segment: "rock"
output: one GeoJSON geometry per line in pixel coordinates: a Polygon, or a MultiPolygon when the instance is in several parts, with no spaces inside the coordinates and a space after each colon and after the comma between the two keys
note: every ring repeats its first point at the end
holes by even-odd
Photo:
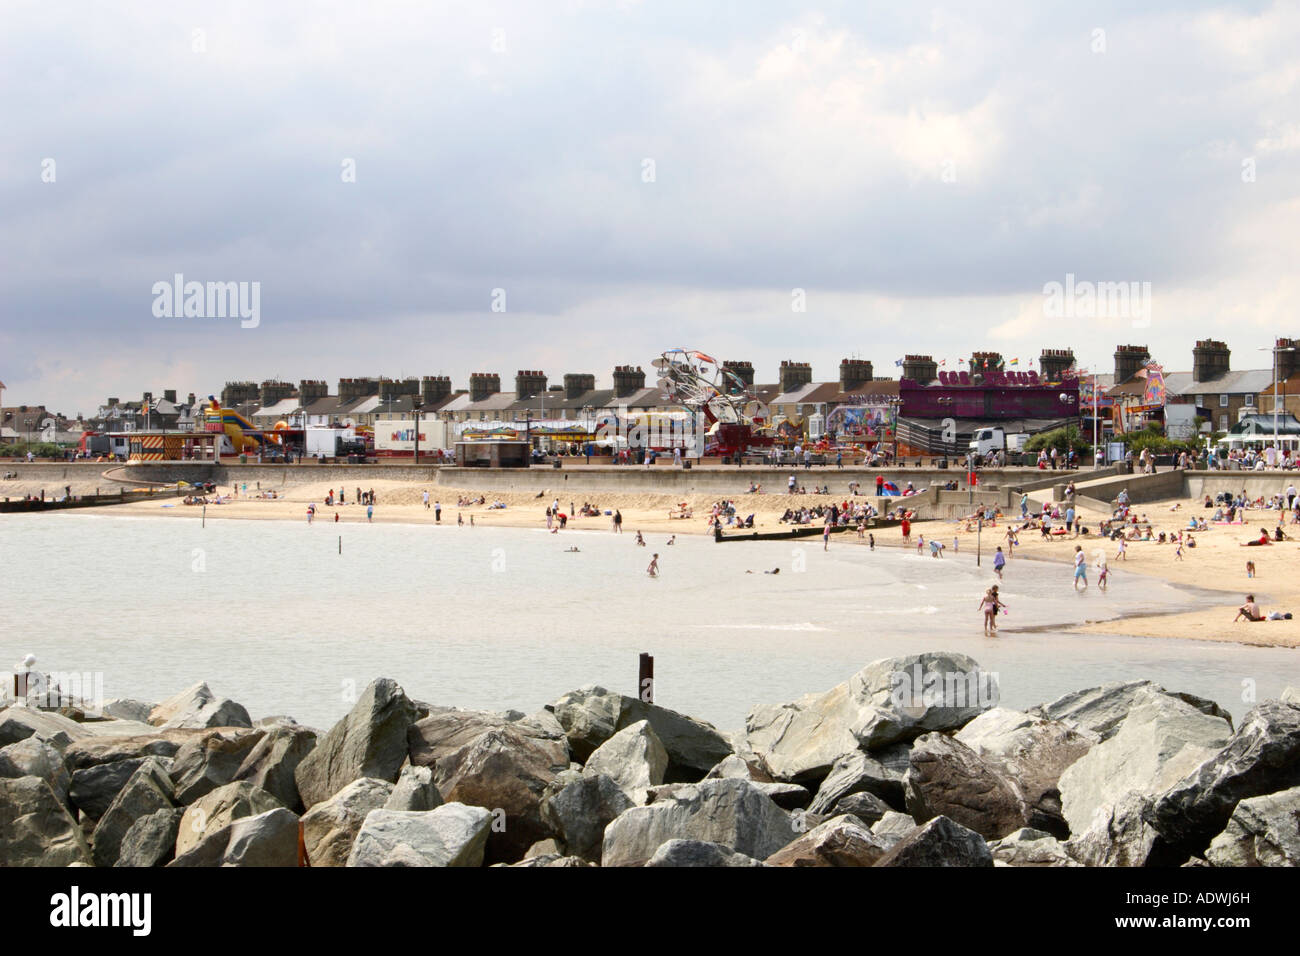
{"type": "Polygon", "coordinates": [[[392,783],[372,778],[361,778],[349,784],[329,799],[311,807],[302,818],[303,839],[309,861],[312,867],[342,867],[346,865],[355,839],[370,811],[383,808],[395,789],[392,783]]]}
{"type": "Polygon", "coordinates": [[[565,732],[575,759],[584,763],[597,748],[617,732],[622,701],[622,697],[596,685],[588,685],[563,696],[547,707],[565,732]]]}
{"type": "Polygon", "coordinates": [[[142,761],[99,820],[93,832],[92,856],[96,866],[113,866],[118,860],[121,843],[127,832],[138,819],[162,809],[173,809],[174,805],[172,784],[162,758],[148,757],[142,761]]]}
{"type": "Polygon", "coordinates": [[[888,851],[888,846],[857,819],[851,816],[840,816],[826,822],[799,837],[766,859],[768,866],[791,867],[870,867],[888,851]]]}
{"type": "Polygon", "coordinates": [[[97,765],[77,771],[71,776],[69,795],[71,805],[90,818],[99,819],[104,813],[145,759],[166,760],[165,767],[171,763],[170,758],[151,758],[137,757],[97,765]]]}
{"type": "Polygon", "coordinates": [[[36,776],[47,782],[62,804],[68,805],[71,779],[61,753],[53,747],[35,737],[29,737],[23,740],[0,748],[0,778],[18,778],[26,776],[36,776]]]}
{"type": "Polygon", "coordinates": [[[761,707],[751,712],[746,721],[746,743],[764,758],[776,778],[793,782],[815,781],[825,777],[838,759],[858,749],[870,750],[913,739],[929,731],[955,730],[997,702],[997,685],[993,675],[982,672],[976,662],[963,654],[929,653],[873,661],[847,681],[822,694],[809,695],[793,703],[761,707]]]}
{"type": "Polygon", "coordinates": [[[1144,819],[1151,806],[1150,799],[1130,790],[1114,804],[1107,804],[1098,808],[1087,828],[1073,834],[1064,846],[1068,854],[1085,866],[1138,867],[1154,862],[1153,854],[1158,834],[1144,819]]]}
{"type": "Polygon", "coordinates": [[[511,864],[497,863],[492,866],[497,867],[535,867],[558,868],[591,867],[597,865],[574,856],[565,856],[557,854],[546,854],[525,859],[519,862],[511,864]]]}
{"type": "MultiPolygon", "coordinates": [[[[825,813],[844,797],[861,792],[873,794],[890,806],[902,808],[905,804],[904,778],[907,767],[905,762],[901,771],[887,767],[874,756],[855,749],[838,758],[832,766],[830,772],[822,782],[809,808],[812,812],[825,813]]],[[[911,753],[909,746],[905,753],[911,753]]]]}
{"type": "Polygon", "coordinates": [[[955,735],[956,740],[972,749],[986,762],[1016,784],[1029,810],[1027,821],[1030,827],[1048,832],[1063,839],[1069,832],[1062,813],[1059,783],[1061,774],[1090,750],[1101,738],[1089,730],[1074,730],[1063,722],[1002,708],[995,708],[974,719],[955,735]]]}
{"type": "Polygon", "coordinates": [[[1206,715],[1219,717],[1231,724],[1231,716],[1215,702],[1186,693],[1172,693],[1150,681],[1114,682],[1073,692],[1051,702],[1030,709],[1030,714],[1064,722],[1074,729],[1095,733],[1103,740],[1107,740],[1117,732],[1133,707],[1153,694],[1175,698],[1189,704],[1206,715]]]}
{"type": "Polygon", "coordinates": [[[559,836],[570,854],[594,862],[600,861],[605,828],[621,814],[634,806],[627,794],[613,779],[601,774],[584,774],[575,779],[559,778],[543,798],[540,807],[541,819],[548,828],[559,836]]]}
{"type": "Polygon", "coordinates": [[[1282,792],[1245,799],[1238,803],[1225,830],[1211,841],[1206,852],[1207,861],[1217,867],[1261,866],[1300,867],[1300,786],[1282,792]]]}
{"type": "Polygon", "coordinates": [[[873,865],[880,867],[993,867],[993,858],[987,843],[979,834],[941,815],[923,824],[902,838],[873,865]]]}
{"type": "Polygon", "coordinates": [[[892,811],[888,805],[878,797],[871,793],[863,791],[840,798],[828,812],[833,816],[850,814],[862,820],[865,825],[872,826],[892,811]]]}
{"type": "Polygon", "coordinates": [[[547,857],[558,858],[564,855],[563,846],[556,839],[546,839],[533,844],[524,855],[524,861],[540,857],[547,857]]]}
{"type": "Polygon", "coordinates": [[[671,839],[690,839],[718,843],[756,859],[765,859],[797,837],[789,815],[751,782],[738,779],[717,779],[690,785],[679,785],[669,792],[658,795],[650,805],[627,809],[605,828],[601,866],[641,866],[652,857],[660,845],[671,839]]]}
{"type": "Polygon", "coordinates": [[[303,758],[315,748],[317,741],[317,731],[294,724],[263,725],[260,721],[258,729],[267,731],[246,754],[231,778],[232,782],[246,781],[273,795],[283,807],[299,813],[303,807],[296,780],[296,771],[303,758]]]}
{"type": "Polygon", "coordinates": [[[1300,705],[1300,688],[1292,687],[1287,687],[1281,694],[1279,699],[1283,702],[1295,705],[1300,705]]]}
{"type": "Polygon", "coordinates": [[[770,797],[779,807],[788,811],[807,809],[814,795],[806,788],[797,784],[778,782],[767,783],[753,782],[753,785],[770,797]]]}
{"type": "Polygon", "coordinates": [[[390,796],[384,805],[384,809],[408,811],[418,811],[431,810],[443,804],[443,798],[434,783],[433,772],[427,767],[408,766],[403,768],[390,796]]]}
{"type": "Polygon", "coordinates": [[[586,762],[583,773],[589,775],[603,774],[613,780],[622,788],[634,805],[644,804],[649,787],[662,785],[668,762],[667,752],[647,720],[642,720],[617,732],[593,752],[586,762]]]}
{"type": "Polygon", "coordinates": [[[182,855],[202,841],[204,837],[225,827],[237,819],[254,816],[282,806],[274,796],[246,781],[223,785],[206,794],[185,809],[175,844],[175,855],[182,855]]]}
{"type": "Polygon", "coordinates": [[[1076,867],[1081,865],[1068,854],[1062,844],[1050,833],[1030,828],[1022,828],[991,844],[990,849],[995,862],[1002,862],[1010,866],[1033,867],[1076,867]]]}
{"type": "Polygon", "coordinates": [[[349,867],[414,866],[477,867],[482,865],[492,819],[492,813],[484,808],[448,803],[429,811],[413,811],[373,810],[366,818],[358,835],[347,863],[349,867]]]}
{"type": "Polygon", "coordinates": [[[71,743],[63,752],[64,759],[71,772],[97,765],[121,760],[151,756],[173,758],[181,746],[185,743],[211,735],[217,731],[197,731],[183,730],[161,731],[154,730],[147,734],[119,736],[91,736],[71,743]]]}
{"type": "Polygon", "coordinates": [[[1145,689],[1138,694],[1128,716],[1114,734],[1097,745],[1063,772],[1059,782],[1063,815],[1072,833],[1080,833],[1092,826],[1094,814],[1105,805],[1115,803],[1129,791],[1145,796],[1159,795],[1224,747],[1231,733],[1227,723],[1169,695],[1145,689]]]}
{"type": "Polygon", "coordinates": [[[1239,801],[1300,786],[1300,708],[1281,701],[1265,701],[1249,711],[1224,748],[1155,800],[1149,820],[1172,850],[1171,857],[1201,855],[1213,837],[1226,828],[1239,801]]]}
{"type": "Polygon", "coordinates": [[[151,712],[157,705],[130,699],[111,699],[103,703],[100,709],[104,717],[133,721],[139,723],[148,723],[151,712]]]}
{"type": "Polygon", "coordinates": [[[560,772],[568,772],[568,741],[542,738],[523,732],[512,722],[498,728],[485,732],[458,750],[438,760],[434,772],[435,785],[446,801],[502,811],[504,815],[504,829],[493,828],[486,851],[488,862],[517,861],[531,844],[549,835],[540,818],[540,802],[548,786],[554,782],[560,772]]]}
{"type": "Polygon", "coordinates": [[[890,848],[918,827],[915,820],[907,814],[892,811],[888,811],[875,823],[871,827],[873,835],[890,848]]]}
{"type": "Polygon", "coordinates": [[[200,682],[155,706],[150,712],[147,719],[150,724],[167,729],[225,727],[252,727],[251,721],[245,708],[229,699],[217,698],[205,682],[200,682]]]}
{"type": "Polygon", "coordinates": [[[61,715],[24,706],[12,705],[0,712],[0,748],[33,736],[61,751],[73,742],[91,736],[85,725],[61,715]]]}
{"type": "Polygon", "coordinates": [[[767,769],[765,764],[758,755],[750,752],[745,754],[733,753],[724,758],[705,774],[705,779],[716,779],[727,778],[748,779],[756,783],[769,783],[776,782],[767,769]]]}
{"type": "Polygon", "coordinates": [[[182,817],[185,811],[179,808],[164,808],[141,817],[134,822],[123,837],[115,867],[163,867],[174,858],[182,817]]]}
{"type": "Polygon", "coordinates": [[[327,799],[355,779],[367,776],[393,783],[408,755],[407,734],[416,717],[416,707],[392,679],[382,678],[368,684],[350,713],[336,724],[298,764],[295,775],[302,802],[310,807],[327,799]]]}
{"type": "Polygon", "coordinates": [[[648,867],[763,867],[764,863],[721,844],[697,840],[671,839],[661,845],[644,865],[648,867]]]}
{"type": "Polygon", "coordinates": [[[437,762],[476,740],[486,732],[508,727],[518,734],[552,742],[566,740],[562,730],[551,714],[545,714],[545,719],[521,717],[512,720],[509,716],[497,713],[444,707],[430,708],[428,715],[414,724],[407,733],[411,765],[433,767],[437,762]]]}
{"type": "Polygon", "coordinates": [[[91,853],[80,828],[46,781],[36,776],[0,779],[0,860],[8,867],[64,867],[75,863],[90,864],[91,853]]]}
{"type": "Polygon", "coordinates": [[[177,802],[183,805],[189,804],[218,788],[234,781],[235,776],[266,735],[264,730],[231,728],[220,730],[194,737],[177,750],[171,770],[177,802]]]}
{"type": "Polygon", "coordinates": [[[224,828],[210,833],[199,843],[167,865],[171,867],[296,867],[298,862],[299,817],[281,806],[254,816],[238,818],[224,828]]]}
{"type": "Polygon", "coordinates": [[[944,816],[990,840],[998,839],[1026,825],[1028,809],[1016,783],[980,757],[975,751],[956,740],[937,733],[931,733],[917,739],[911,753],[911,763],[905,780],[907,811],[916,821],[923,824],[934,817],[944,816]]]}

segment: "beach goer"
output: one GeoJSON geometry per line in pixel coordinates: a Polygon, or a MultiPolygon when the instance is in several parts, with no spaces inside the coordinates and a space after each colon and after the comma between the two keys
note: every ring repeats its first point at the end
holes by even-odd
{"type": "Polygon", "coordinates": [[[991,635],[997,631],[997,624],[996,619],[999,608],[1004,606],[997,596],[997,586],[995,585],[986,591],[980,602],[980,609],[984,618],[984,632],[986,636],[991,635]]]}
{"type": "Polygon", "coordinates": [[[652,560],[647,568],[647,574],[652,577],[658,577],[658,554],[656,553],[652,555],[652,560]]]}
{"type": "Polygon", "coordinates": [[[1087,568],[1086,559],[1081,546],[1076,545],[1074,559],[1074,589],[1079,590],[1079,581],[1083,582],[1083,589],[1086,590],[1088,586],[1086,575],[1087,568]]]}
{"type": "Polygon", "coordinates": [[[869,550],[874,551],[874,544],[875,546],[874,536],[872,533],[868,533],[868,540],[869,550]]]}
{"type": "Polygon", "coordinates": [[[457,522],[458,526],[463,526],[464,523],[463,516],[459,511],[458,513],[457,522]]]}
{"type": "Polygon", "coordinates": [[[1118,546],[1116,554],[1116,560],[1126,560],[1127,544],[1126,538],[1120,537],[1118,542],[1118,546]]]}
{"type": "Polygon", "coordinates": [[[997,577],[1001,580],[1003,575],[1003,571],[1006,563],[1006,556],[1003,552],[1001,547],[997,546],[993,560],[993,566],[997,577]]]}
{"type": "Polygon", "coordinates": [[[441,517],[441,507],[440,502],[435,501],[434,505],[435,521],[436,523],[440,523],[441,517]]]}
{"type": "Polygon", "coordinates": [[[1103,591],[1107,590],[1109,571],[1104,550],[1099,549],[1097,553],[1097,562],[1096,566],[1098,573],[1098,586],[1103,591]]]}
{"type": "Polygon", "coordinates": [[[1234,617],[1234,623],[1244,617],[1248,621],[1262,621],[1264,619],[1253,594],[1247,594],[1245,603],[1239,607],[1236,617],[1234,617]]]}
{"type": "Polygon", "coordinates": [[[313,521],[315,512],[315,507],[314,503],[309,503],[307,510],[307,516],[308,522],[310,525],[313,521]]]}
{"type": "Polygon", "coordinates": [[[430,498],[429,494],[427,490],[422,492],[422,499],[425,510],[429,510],[430,506],[430,498]]]}
{"type": "Polygon", "coordinates": [[[635,544],[638,546],[645,546],[645,542],[643,538],[642,533],[638,530],[636,533],[636,537],[635,544]]]}
{"type": "Polygon", "coordinates": [[[830,516],[828,515],[824,522],[823,533],[823,550],[827,552],[831,532],[832,522],[830,516]]]}
{"type": "Polygon", "coordinates": [[[373,504],[369,504],[366,511],[368,523],[373,520],[373,516],[374,508],[373,504]]]}
{"type": "Polygon", "coordinates": [[[1246,572],[1248,578],[1254,578],[1256,574],[1256,569],[1254,561],[1246,561],[1246,572]]]}

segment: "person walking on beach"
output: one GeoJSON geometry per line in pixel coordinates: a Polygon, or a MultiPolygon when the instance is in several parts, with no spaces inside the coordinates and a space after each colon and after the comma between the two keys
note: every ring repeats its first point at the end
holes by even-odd
{"type": "Polygon", "coordinates": [[[1126,560],[1127,542],[1124,537],[1120,537],[1116,555],[1116,560],[1126,560]]]}
{"type": "Polygon", "coordinates": [[[1098,549],[1097,555],[1098,586],[1102,591],[1106,591],[1108,587],[1108,568],[1104,549],[1098,549]]]}
{"type": "Polygon", "coordinates": [[[551,507],[547,506],[545,513],[547,531],[552,530],[553,524],[553,513],[551,507]]]}
{"type": "Polygon", "coordinates": [[[1020,502],[1020,508],[1022,519],[1027,519],[1028,515],[1028,497],[1027,492],[1022,494],[1020,502]]]}
{"type": "Polygon", "coordinates": [[[796,476],[792,473],[788,479],[788,494],[794,494],[796,490],[796,476]]]}
{"type": "Polygon", "coordinates": [[[823,550],[828,552],[828,547],[831,531],[832,523],[829,514],[824,521],[823,532],[823,550]]]}
{"type": "Polygon", "coordinates": [[[314,516],[315,512],[315,507],[314,503],[309,503],[307,510],[307,517],[309,525],[313,523],[314,516]]]}
{"type": "Polygon", "coordinates": [[[616,509],[613,518],[614,529],[615,533],[622,534],[622,528],[623,518],[620,510],[616,509]]]}
{"type": "Polygon", "coordinates": [[[875,540],[874,539],[874,535],[868,532],[868,540],[869,550],[874,551],[875,540]]]}
{"type": "Polygon", "coordinates": [[[367,518],[368,522],[372,522],[373,518],[374,507],[372,503],[367,506],[367,518]]]}
{"type": "Polygon", "coordinates": [[[647,574],[651,577],[658,577],[658,554],[654,553],[652,556],[652,560],[647,568],[647,574]]]}
{"type": "Polygon", "coordinates": [[[463,519],[463,515],[459,511],[457,521],[458,526],[463,526],[464,522],[463,519]]]}
{"type": "Polygon", "coordinates": [[[900,524],[901,528],[902,538],[905,543],[910,543],[910,536],[911,526],[910,522],[907,518],[903,518],[900,524]]]}
{"type": "Polygon", "coordinates": [[[428,491],[424,490],[422,493],[422,497],[423,503],[425,510],[430,510],[430,497],[428,491]]]}
{"type": "Polygon", "coordinates": [[[999,609],[1006,606],[998,599],[998,585],[994,585],[985,592],[980,604],[980,608],[984,618],[984,635],[989,636],[996,633],[997,629],[996,619],[999,609]]]}
{"type": "Polygon", "coordinates": [[[440,523],[441,517],[441,507],[440,502],[435,501],[434,505],[435,521],[436,523],[440,523]]]}
{"type": "Polygon", "coordinates": [[[1086,575],[1087,568],[1086,559],[1081,546],[1076,545],[1074,559],[1074,589],[1079,590],[1079,581],[1083,582],[1083,590],[1086,590],[1088,586],[1086,575]]]}
{"type": "Polygon", "coordinates": [[[1003,576],[1003,572],[1006,562],[1006,557],[999,545],[996,549],[993,561],[994,571],[1000,581],[1003,576]]]}

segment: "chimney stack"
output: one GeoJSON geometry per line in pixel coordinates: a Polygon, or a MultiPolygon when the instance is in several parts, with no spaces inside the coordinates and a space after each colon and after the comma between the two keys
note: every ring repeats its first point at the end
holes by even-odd
{"type": "Polygon", "coordinates": [[[587,392],[595,389],[595,375],[587,373],[566,373],[563,377],[565,399],[572,400],[587,392]]]}
{"type": "Polygon", "coordinates": [[[1040,356],[1040,375],[1044,381],[1056,383],[1062,381],[1064,372],[1075,364],[1075,357],[1072,349],[1042,349],[1040,356]]]}
{"type": "Polygon", "coordinates": [[[292,384],[273,380],[266,380],[261,385],[259,391],[259,402],[264,407],[269,407],[286,398],[290,397],[293,393],[294,389],[292,384]]]}
{"type": "Polygon", "coordinates": [[[452,393],[451,382],[449,376],[424,376],[421,380],[421,393],[424,406],[431,406],[449,397],[452,393]]]}
{"type": "Polygon", "coordinates": [[[916,382],[921,385],[929,384],[938,378],[938,366],[931,355],[910,354],[905,356],[902,371],[902,377],[916,382]]]}
{"type": "Polygon", "coordinates": [[[812,371],[810,363],[782,360],[780,367],[779,379],[781,392],[786,393],[792,392],[812,382],[812,371]]]}
{"type": "Polygon", "coordinates": [[[328,384],[322,380],[301,380],[299,386],[299,401],[302,406],[306,407],[328,396],[328,384]]]}
{"type": "Polygon", "coordinates": [[[345,403],[378,394],[378,380],[373,378],[340,378],[338,382],[338,395],[340,403],[345,403]]]}
{"type": "Polygon", "coordinates": [[[1207,381],[1221,376],[1230,371],[1229,363],[1230,351],[1224,342],[1210,339],[1197,341],[1193,353],[1193,382],[1207,381]]]}
{"type": "Polygon", "coordinates": [[[1146,345],[1129,345],[1117,345],[1114,355],[1115,384],[1119,385],[1133,378],[1151,358],[1146,345]]]}
{"type": "Polygon", "coordinates": [[[470,402],[480,402],[492,395],[500,392],[500,376],[495,373],[473,373],[470,377],[470,402]]]}
{"type": "Polygon", "coordinates": [[[1300,344],[1293,338],[1278,338],[1275,343],[1277,370],[1277,377],[1280,382],[1285,382],[1295,374],[1300,363],[1300,351],[1282,351],[1286,349],[1300,349],[1300,344]]]}
{"type": "Polygon", "coordinates": [[[614,367],[613,374],[615,397],[620,398],[626,398],[645,388],[645,374],[640,366],[623,365],[614,367]]]}
{"type": "Polygon", "coordinates": [[[534,370],[518,370],[515,377],[515,391],[517,400],[525,400],[547,391],[547,377],[543,372],[534,370]]]}
{"type": "Polygon", "coordinates": [[[177,393],[175,389],[165,389],[163,394],[164,400],[176,405],[177,397],[177,393]]]}
{"type": "Polygon", "coordinates": [[[220,400],[223,407],[230,408],[257,401],[260,393],[257,383],[246,382],[227,382],[221,393],[220,400]]]}
{"type": "Polygon", "coordinates": [[[868,360],[846,358],[841,361],[839,372],[840,390],[845,393],[853,392],[861,386],[870,382],[874,379],[872,363],[868,360]]]}
{"type": "MultiPolygon", "coordinates": [[[[751,362],[739,360],[723,360],[722,367],[733,374],[743,382],[746,389],[751,388],[754,384],[754,370],[751,362]]],[[[739,394],[739,390],[728,378],[729,392],[739,394]]]]}

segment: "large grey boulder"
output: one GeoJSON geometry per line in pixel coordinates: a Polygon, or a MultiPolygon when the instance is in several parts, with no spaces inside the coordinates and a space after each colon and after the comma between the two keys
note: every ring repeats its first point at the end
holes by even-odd
{"type": "Polygon", "coordinates": [[[1114,804],[1126,793],[1133,792],[1145,797],[1162,793],[1223,748],[1232,732],[1227,722],[1172,696],[1145,689],[1136,697],[1127,717],[1113,735],[1091,749],[1063,772],[1059,781],[1063,815],[1072,833],[1081,833],[1091,826],[1095,812],[1105,805],[1114,804]]]}
{"type": "Polygon", "coordinates": [[[662,844],[644,865],[648,867],[761,867],[766,865],[761,861],[737,852],[726,846],[708,841],[672,839],[662,844]]]}
{"type": "Polygon", "coordinates": [[[993,867],[993,858],[987,843],[980,835],[942,815],[928,821],[903,837],[873,865],[880,867],[993,867]]]}
{"type": "Polygon", "coordinates": [[[34,736],[61,751],[75,741],[92,735],[85,725],[55,712],[43,711],[28,706],[12,705],[0,712],[0,746],[6,746],[34,736]]]}
{"type": "Polygon", "coordinates": [[[482,865],[493,816],[488,809],[456,803],[448,803],[429,811],[398,811],[378,809],[368,814],[357,837],[347,863],[351,867],[404,866],[459,867],[477,867],[482,865]]]}
{"type": "Polygon", "coordinates": [[[95,819],[102,817],[117,796],[145,759],[162,760],[165,767],[171,763],[170,758],[153,758],[137,757],[96,765],[75,771],[70,778],[69,798],[72,806],[88,817],[95,819]]]}
{"type": "Polygon", "coordinates": [[[118,867],[136,867],[147,868],[164,866],[174,858],[184,810],[180,808],[164,808],[138,818],[127,831],[121,842],[117,861],[114,865],[118,867]]]}
{"type": "Polygon", "coordinates": [[[583,772],[587,775],[603,774],[616,782],[636,805],[644,804],[649,788],[663,784],[669,755],[648,721],[643,720],[620,730],[594,751],[586,761],[583,772]]]}
{"type": "Polygon", "coordinates": [[[346,865],[357,835],[370,811],[383,808],[393,792],[394,786],[389,782],[372,778],[361,778],[349,784],[329,799],[311,807],[302,818],[303,839],[308,859],[312,867],[342,867],[346,865]]]}
{"type": "Polygon", "coordinates": [[[254,816],[283,806],[274,796],[246,781],[240,781],[218,787],[188,806],[184,811],[175,844],[175,855],[181,855],[201,842],[205,836],[222,829],[237,819],[254,816]]]}
{"type": "Polygon", "coordinates": [[[0,778],[0,859],[6,867],[63,867],[75,863],[90,864],[91,854],[81,830],[65,806],[45,780],[34,776],[16,778],[0,778]]]}
{"type": "Polygon", "coordinates": [[[168,867],[297,867],[298,861],[299,817],[281,806],[254,816],[239,818],[220,830],[210,833],[198,844],[169,863],[168,867]]]}
{"type": "Polygon", "coordinates": [[[998,689],[994,675],[982,672],[974,660],[961,654],[927,653],[874,661],[840,685],[824,693],[809,695],[791,703],[758,707],[746,719],[746,743],[764,757],[776,778],[796,782],[814,781],[826,776],[839,758],[858,749],[871,750],[915,738],[927,732],[955,730],[996,704],[998,689]]]}
{"type": "Polygon", "coordinates": [[[101,714],[106,718],[126,720],[138,723],[148,723],[151,713],[158,704],[145,702],[126,698],[116,698],[104,701],[100,708],[101,714]]]}
{"type": "Polygon", "coordinates": [[[725,757],[705,774],[705,779],[733,778],[748,779],[758,783],[770,783],[775,781],[760,757],[752,752],[732,753],[725,757]]]}
{"type": "Polygon", "coordinates": [[[493,827],[487,850],[488,862],[516,862],[533,842],[550,835],[540,817],[540,803],[547,789],[569,765],[568,743],[565,739],[553,740],[523,732],[512,723],[485,732],[456,751],[438,760],[434,772],[435,786],[446,801],[487,808],[502,813],[504,828],[493,827]]]}
{"type": "Polygon", "coordinates": [[[180,747],[186,743],[202,739],[220,731],[210,730],[175,730],[163,731],[152,729],[146,733],[120,736],[106,736],[94,735],[74,741],[63,750],[64,759],[71,772],[101,764],[151,756],[174,758],[180,747]]]}
{"type": "Polygon", "coordinates": [[[0,778],[18,778],[26,776],[35,776],[45,780],[62,803],[68,804],[71,779],[62,754],[52,746],[34,736],[0,748],[0,778]]]}
{"type": "Polygon", "coordinates": [[[171,779],[162,758],[148,757],[140,764],[99,820],[94,829],[92,841],[92,853],[95,866],[113,866],[118,860],[121,843],[127,832],[138,819],[162,809],[170,809],[175,806],[171,779]]]}
{"type": "Polygon", "coordinates": [[[932,732],[917,739],[910,755],[911,763],[906,778],[907,811],[919,824],[941,815],[975,831],[987,840],[996,840],[1025,826],[1029,815],[1027,806],[1017,784],[979,756],[975,751],[955,739],[932,732]]]}
{"type": "Polygon", "coordinates": [[[187,729],[221,727],[252,727],[246,708],[227,698],[218,698],[205,682],[200,682],[154,706],[148,717],[148,723],[167,729],[187,729]]]}
{"type": "Polygon", "coordinates": [[[542,822],[560,838],[569,853],[595,863],[601,860],[605,828],[618,816],[635,805],[616,781],[602,774],[584,774],[578,775],[561,775],[544,796],[540,808],[542,822]]]}
{"type": "Polygon", "coordinates": [[[917,828],[916,822],[909,814],[889,811],[871,826],[872,833],[888,847],[892,847],[904,837],[908,835],[917,828]]]}
{"type": "Polygon", "coordinates": [[[590,685],[563,696],[545,708],[553,714],[569,740],[575,759],[585,762],[592,753],[616,733],[641,721],[647,721],[667,752],[669,760],[664,779],[671,782],[689,782],[698,780],[733,751],[730,740],[710,724],[634,697],[614,694],[596,685],[590,685]]]}
{"type": "Polygon", "coordinates": [[[826,812],[832,816],[847,814],[855,816],[865,824],[871,826],[883,819],[886,814],[893,812],[889,806],[873,794],[864,791],[851,794],[841,798],[826,812]]]}
{"type": "Polygon", "coordinates": [[[1146,820],[1151,804],[1150,798],[1128,790],[1116,803],[1100,805],[1086,828],[1074,833],[1064,847],[1072,857],[1087,866],[1128,867],[1142,867],[1157,862],[1156,849],[1158,834],[1146,820]]]}
{"type": "Polygon", "coordinates": [[[391,810],[414,811],[431,810],[443,804],[443,799],[435,784],[432,770],[428,767],[408,766],[402,768],[397,782],[383,808],[391,810]]]}
{"type": "Polygon", "coordinates": [[[1149,820],[1170,848],[1172,858],[1201,855],[1213,837],[1225,829],[1239,801],[1300,786],[1300,707],[1281,701],[1265,701],[1249,711],[1225,747],[1155,800],[1149,820]]]}
{"type": "Polygon", "coordinates": [[[220,730],[194,737],[177,749],[171,768],[177,803],[189,804],[216,789],[234,781],[236,775],[257,746],[266,736],[266,730],[233,728],[220,730]]]}
{"type": "Polygon", "coordinates": [[[1062,773],[1091,750],[1101,737],[1089,730],[1075,730],[1063,722],[1003,708],[996,708],[978,716],[954,735],[957,741],[969,747],[985,761],[1017,785],[1029,810],[1027,821],[1030,827],[1046,831],[1062,839],[1069,835],[1062,812],[1059,782],[1062,773]]]}
{"type": "Polygon", "coordinates": [[[605,830],[602,857],[602,866],[641,866],[652,857],[660,845],[671,839],[688,839],[719,843],[756,859],[765,859],[797,837],[790,815],[781,809],[753,783],[739,779],[716,779],[662,789],[649,805],[630,808],[617,817],[605,830]]]}
{"type": "Polygon", "coordinates": [[[394,783],[408,754],[407,734],[418,715],[416,708],[395,681],[381,677],[368,685],[349,714],[337,723],[297,765],[295,776],[303,804],[311,806],[324,801],[354,780],[366,776],[394,783]]]}
{"type": "Polygon", "coordinates": [[[1134,706],[1156,694],[1178,699],[1207,715],[1219,717],[1231,724],[1230,715],[1214,702],[1191,694],[1170,692],[1159,685],[1147,680],[1113,682],[1072,692],[1050,702],[1030,709],[1029,713],[1049,719],[1062,721],[1074,729],[1094,733],[1103,740],[1107,740],[1117,732],[1134,706]]]}
{"type": "Polygon", "coordinates": [[[517,734],[546,741],[556,742],[565,741],[565,735],[552,715],[544,711],[539,714],[519,716],[514,712],[506,714],[446,707],[429,707],[427,715],[411,726],[408,732],[408,745],[411,765],[432,767],[441,759],[450,755],[476,740],[486,732],[508,727],[517,734]]]}
{"type": "Polygon", "coordinates": [[[1062,844],[1050,833],[1030,828],[1022,828],[991,844],[990,849],[995,861],[1017,867],[1077,867],[1081,865],[1068,854],[1062,844]]]}
{"type": "Polygon", "coordinates": [[[889,846],[877,837],[854,816],[840,816],[823,823],[799,837],[767,858],[765,862],[770,866],[787,867],[870,867],[888,852],[889,846]]]}
{"type": "Polygon", "coordinates": [[[265,733],[246,754],[231,778],[232,782],[247,782],[271,794],[285,807],[297,813],[303,809],[295,775],[299,764],[316,746],[318,736],[314,730],[297,725],[279,724],[265,727],[265,733]]]}
{"type": "Polygon", "coordinates": [[[912,748],[908,745],[900,748],[904,757],[900,768],[897,764],[887,765],[879,759],[883,751],[872,754],[857,750],[845,754],[836,760],[827,776],[822,782],[809,808],[814,813],[827,813],[843,798],[859,793],[872,794],[891,807],[900,809],[905,806],[904,779],[910,761],[906,758],[912,748]]]}
{"type": "Polygon", "coordinates": [[[1300,867],[1300,786],[1273,794],[1245,799],[1238,803],[1225,830],[1212,840],[1206,852],[1206,859],[1215,866],[1269,866],[1300,867]]]}

